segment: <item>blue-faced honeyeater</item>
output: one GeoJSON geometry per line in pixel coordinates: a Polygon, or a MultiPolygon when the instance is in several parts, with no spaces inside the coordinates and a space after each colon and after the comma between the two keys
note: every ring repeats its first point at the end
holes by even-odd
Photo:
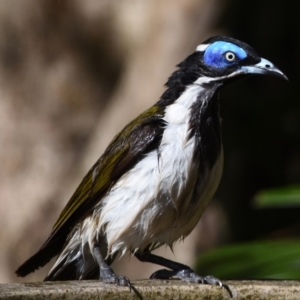
{"type": "Polygon", "coordinates": [[[16,273],[20,276],[25,276],[48,263],[54,256],[58,256],[45,281],[61,280],[100,279],[106,283],[130,286],[128,277],[116,275],[110,266],[117,255],[129,252],[142,261],[155,263],[168,268],[154,272],[151,278],[163,278],[178,277],[183,280],[202,283],[222,285],[221,281],[211,276],[202,277],[194,272],[187,266],[155,255],[150,252],[162,245],[171,246],[177,241],[189,235],[196,225],[216,190],[222,175],[223,157],[218,97],[215,96],[222,87],[232,81],[255,74],[275,75],[286,79],[285,75],[269,61],[260,57],[254,49],[245,43],[235,39],[223,36],[218,36],[209,39],[200,44],[193,53],[180,63],[177,70],[170,76],[166,84],[166,89],[159,101],[125,126],[123,130],[115,136],[102,155],[87,173],[56,221],[49,237],[38,251],[17,269],[16,273]]]}

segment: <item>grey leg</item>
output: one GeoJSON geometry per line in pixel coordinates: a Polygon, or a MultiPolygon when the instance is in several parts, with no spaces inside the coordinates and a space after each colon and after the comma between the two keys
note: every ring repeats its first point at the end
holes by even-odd
{"type": "Polygon", "coordinates": [[[100,278],[104,283],[115,284],[121,286],[127,286],[131,289],[132,286],[128,278],[124,276],[117,276],[113,271],[106,263],[104,259],[101,254],[99,246],[95,246],[93,250],[94,254],[94,256],[99,266],[100,274],[100,278]]]}

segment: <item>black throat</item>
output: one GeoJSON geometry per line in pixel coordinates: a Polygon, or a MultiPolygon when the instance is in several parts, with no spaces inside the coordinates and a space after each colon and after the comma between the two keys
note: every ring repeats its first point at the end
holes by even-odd
{"type": "Polygon", "coordinates": [[[196,102],[191,106],[191,117],[189,123],[190,131],[189,138],[195,137],[196,144],[194,154],[194,159],[200,162],[200,172],[208,168],[210,170],[215,164],[220,154],[222,141],[221,138],[221,125],[219,113],[218,92],[219,84],[215,84],[211,86],[204,87],[204,92],[200,93],[196,102]]]}

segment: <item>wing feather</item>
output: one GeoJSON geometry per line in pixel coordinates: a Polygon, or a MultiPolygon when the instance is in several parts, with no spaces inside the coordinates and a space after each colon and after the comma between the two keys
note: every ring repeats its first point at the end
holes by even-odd
{"type": "Polygon", "coordinates": [[[163,120],[164,108],[160,106],[153,106],[127,125],[119,134],[117,134],[104,153],[88,172],[61,213],[49,237],[38,252],[21,265],[16,272],[20,276],[24,276],[44,265],[53,257],[61,251],[73,227],[81,221],[86,216],[92,212],[94,207],[105,195],[116,181],[144,157],[144,155],[157,148],[161,140],[165,124],[163,120]]]}

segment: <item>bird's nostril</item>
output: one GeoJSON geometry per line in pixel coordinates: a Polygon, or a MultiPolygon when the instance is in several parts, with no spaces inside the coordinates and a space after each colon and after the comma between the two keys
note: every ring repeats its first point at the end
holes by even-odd
{"type": "Polygon", "coordinates": [[[270,68],[271,66],[268,64],[265,65],[266,68],[270,68]]]}

